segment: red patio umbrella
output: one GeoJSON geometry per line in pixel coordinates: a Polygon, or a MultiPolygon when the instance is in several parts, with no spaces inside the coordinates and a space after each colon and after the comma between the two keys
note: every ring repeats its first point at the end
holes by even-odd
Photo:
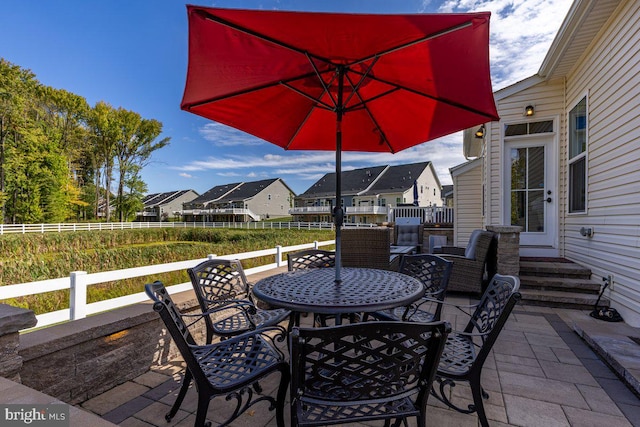
{"type": "Polygon", "coordinates": [[[491,86],[488,49],[490,13],[382,15],[223,9],[188,5],[189,29],[189,60],[182,109],[241,130],[289,150],[336,150],[336,282],[340,280],[340,229],[343,218],[341,203],[341,151],[394,152],[482,123],[498,119],[491,86]]]}

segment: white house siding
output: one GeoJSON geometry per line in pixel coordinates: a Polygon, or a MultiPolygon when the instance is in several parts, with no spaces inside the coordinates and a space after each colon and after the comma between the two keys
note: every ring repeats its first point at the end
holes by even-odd
{"type": "MultiPolygon", "coordinates": [[[[566,214],[564,253],[566,257],[590,267],[595,277],[613,274],[614,280],[611,293],[612,305],[619,310],[627,323],[640,327],[640,82],[640,1],[627,1],[622,4],[567,79],[567,112],[586,93],[588,109],[588,149],[587,214],[566,214]],[[595,234],[590,238],[581,236],[579,231],[582,226],[594,228],[595,234]]],[[[561,163],[566,166],[566,150],[562,151],[561,163]]]]}
{"type": "Polygon", "coordinates": [[[253,212],[260,215],[261,219],[284,217],[289,215],[288,211],[292,204],[291,202],[295,195],[282,181],[277,179],[247,202],[247,208],[253,212]]]}
{"type": "Polygon", "coordinates": [[[451,172],[454,187],[454,240],[453,244],[457,246],[466,246],[472,231],[483,227],[482,204],[482,184],[483,170],[481,158],[453,168],[451,172]]]}
{"type": "MultiPolygon", "coordinates": [[[[419,177],[417,181],[419,192],[419,206],[438,206],[442,205],[441,190],[441,185],[434,168],[433,163],[430,162],[428,166],[419,177]]],[[[408,200],[413,203],[413,189],[411,189],[409,193],[408,200]]]]}
{"type": "MultiPolygon", "coordinates": [[[[486,188],[486,208],[485,225],[510,225],[510,218],[506,218],[503,211],[505,190],[504,177],[505,169],[503,129],[506,124],[548,120],[556,120],[556,127],[558,127],[558,120],[564,122],[563,106],[564,102],[564,86],[562,78],[554,81],[540,83],[502,98],[499,90],[496,95],[496,102],[500,121],[490,123],[489,142],[485,158],[485,166],[489,174],[488,180],[489,184],[486,188]],[[535,105],[535,115],[531,118],[524,118],[524,110],[527,105],[535,105]]],[[[562,131],[559,136],[560,143],[562,147],[564,138],[562,131]]]]}
{"type": "Polygon", "coordinates": [[[189,191],[173,200],[169,203],[161,206],[163,213],[168,214],[169,218],[176,218],[173,214],[174,212],[178,212],[182,211],[183,204],[190,201],[194,199],[198,196],[194,191],[190,190],[189,191]]]}

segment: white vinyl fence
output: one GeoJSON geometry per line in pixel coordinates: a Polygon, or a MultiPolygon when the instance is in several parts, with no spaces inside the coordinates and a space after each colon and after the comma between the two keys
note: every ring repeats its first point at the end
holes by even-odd
{"type": "Polygon", "coordinates": [[[15,234],[75,231],[86,231],[119,230],[161,228],[233,228],[256,229],[334,229],[334,223],[318,222],[111,222],[109,223],[69,223],[47,224],[0,224],[0,235],[5,234],[15,234]]]}
{"type": "MultiPolygon", "coordinates": [[[[162,264],[131,268],[113,271],[93,273],[89,274],[83,271],[72,272],[69,277],[17,284],[0,286],[0,300],[25,296],[66,289],[70,289],[70,308],[37,315],[37,328],[66,321],[80,319],[90,315],[102,312],[148,300],[147,295],[143,292],[88,304],[86,299],[88,286],[107,282],[182,270],[192,267],[209,258],[237,259],[241,260],[267,256],[273,256],[275,262],[246,270],[246,274],[250,275],[284,266],[286,262],[283,258],[284,253],[335,244],[333,240],[284,247],[280,246],[270,249],[220,256],[210,255],[206,258],[162,264]]],[[[190,282],[168,286],[168,290],[173,293],[192,289],[190,282]]]]}

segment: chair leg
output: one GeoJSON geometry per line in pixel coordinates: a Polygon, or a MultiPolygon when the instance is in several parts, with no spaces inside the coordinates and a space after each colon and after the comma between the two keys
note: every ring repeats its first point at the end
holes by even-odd
{"type": "Polygon", "coordinates": [[[489,424],[487,420],[485,411],[483,403],[483,398],[488,398],[488,394],[484,391],[478,379],[478,383],[472,382],[470,383],[474,404],[475,410],[477,414],[479,420],[482,427],[489,427],[489,424]]]}
{"type": "Polygon", "coordinates": [[[290,375],[289,371],[288,366],[283,366],[280,370],[281,375],[280,382],[277,395],[276,408],[276,419],[278,427],[285,427],[284,417],[285,401],[289,383],[290,381],[290,375]]]}
{"type": "Polygon", "coordinates": [[[209,404],[210,400],[210,396],[206,395],[203,393],[198,393],[198,403],[196,415],[196,420],[193,427],[206,427],[211,425],[211,423],[206,421],[206,417],[209,404]]]}
{"type": "Polygon", "coordinates": [[[192,379],[192,376],[188,368],[185,372],[183,380],[177,397],[173,405],[170,410],[165,416],[166,421],[170,422],[177,412],[181,405],[187,392],[192,379]]]}

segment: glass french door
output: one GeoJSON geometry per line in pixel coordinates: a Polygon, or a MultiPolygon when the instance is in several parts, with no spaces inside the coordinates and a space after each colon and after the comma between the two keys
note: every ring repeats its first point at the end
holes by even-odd
{"type": "Polygon", "coordinates": [[[555,169],[551,166],[553,162],[548,143],[536,139],[536,141],[529,140],[525,143],[514,142],[506,144],[507,161],[506,170],[507,174],[506,185],[507,190],[505,208],[506,219],[513,225],[522,227],[520,238],[521,245],[539,246],[554,246],[556,234],[555,213],[556,200],[552,190],[555,186],[555,169]]]}

